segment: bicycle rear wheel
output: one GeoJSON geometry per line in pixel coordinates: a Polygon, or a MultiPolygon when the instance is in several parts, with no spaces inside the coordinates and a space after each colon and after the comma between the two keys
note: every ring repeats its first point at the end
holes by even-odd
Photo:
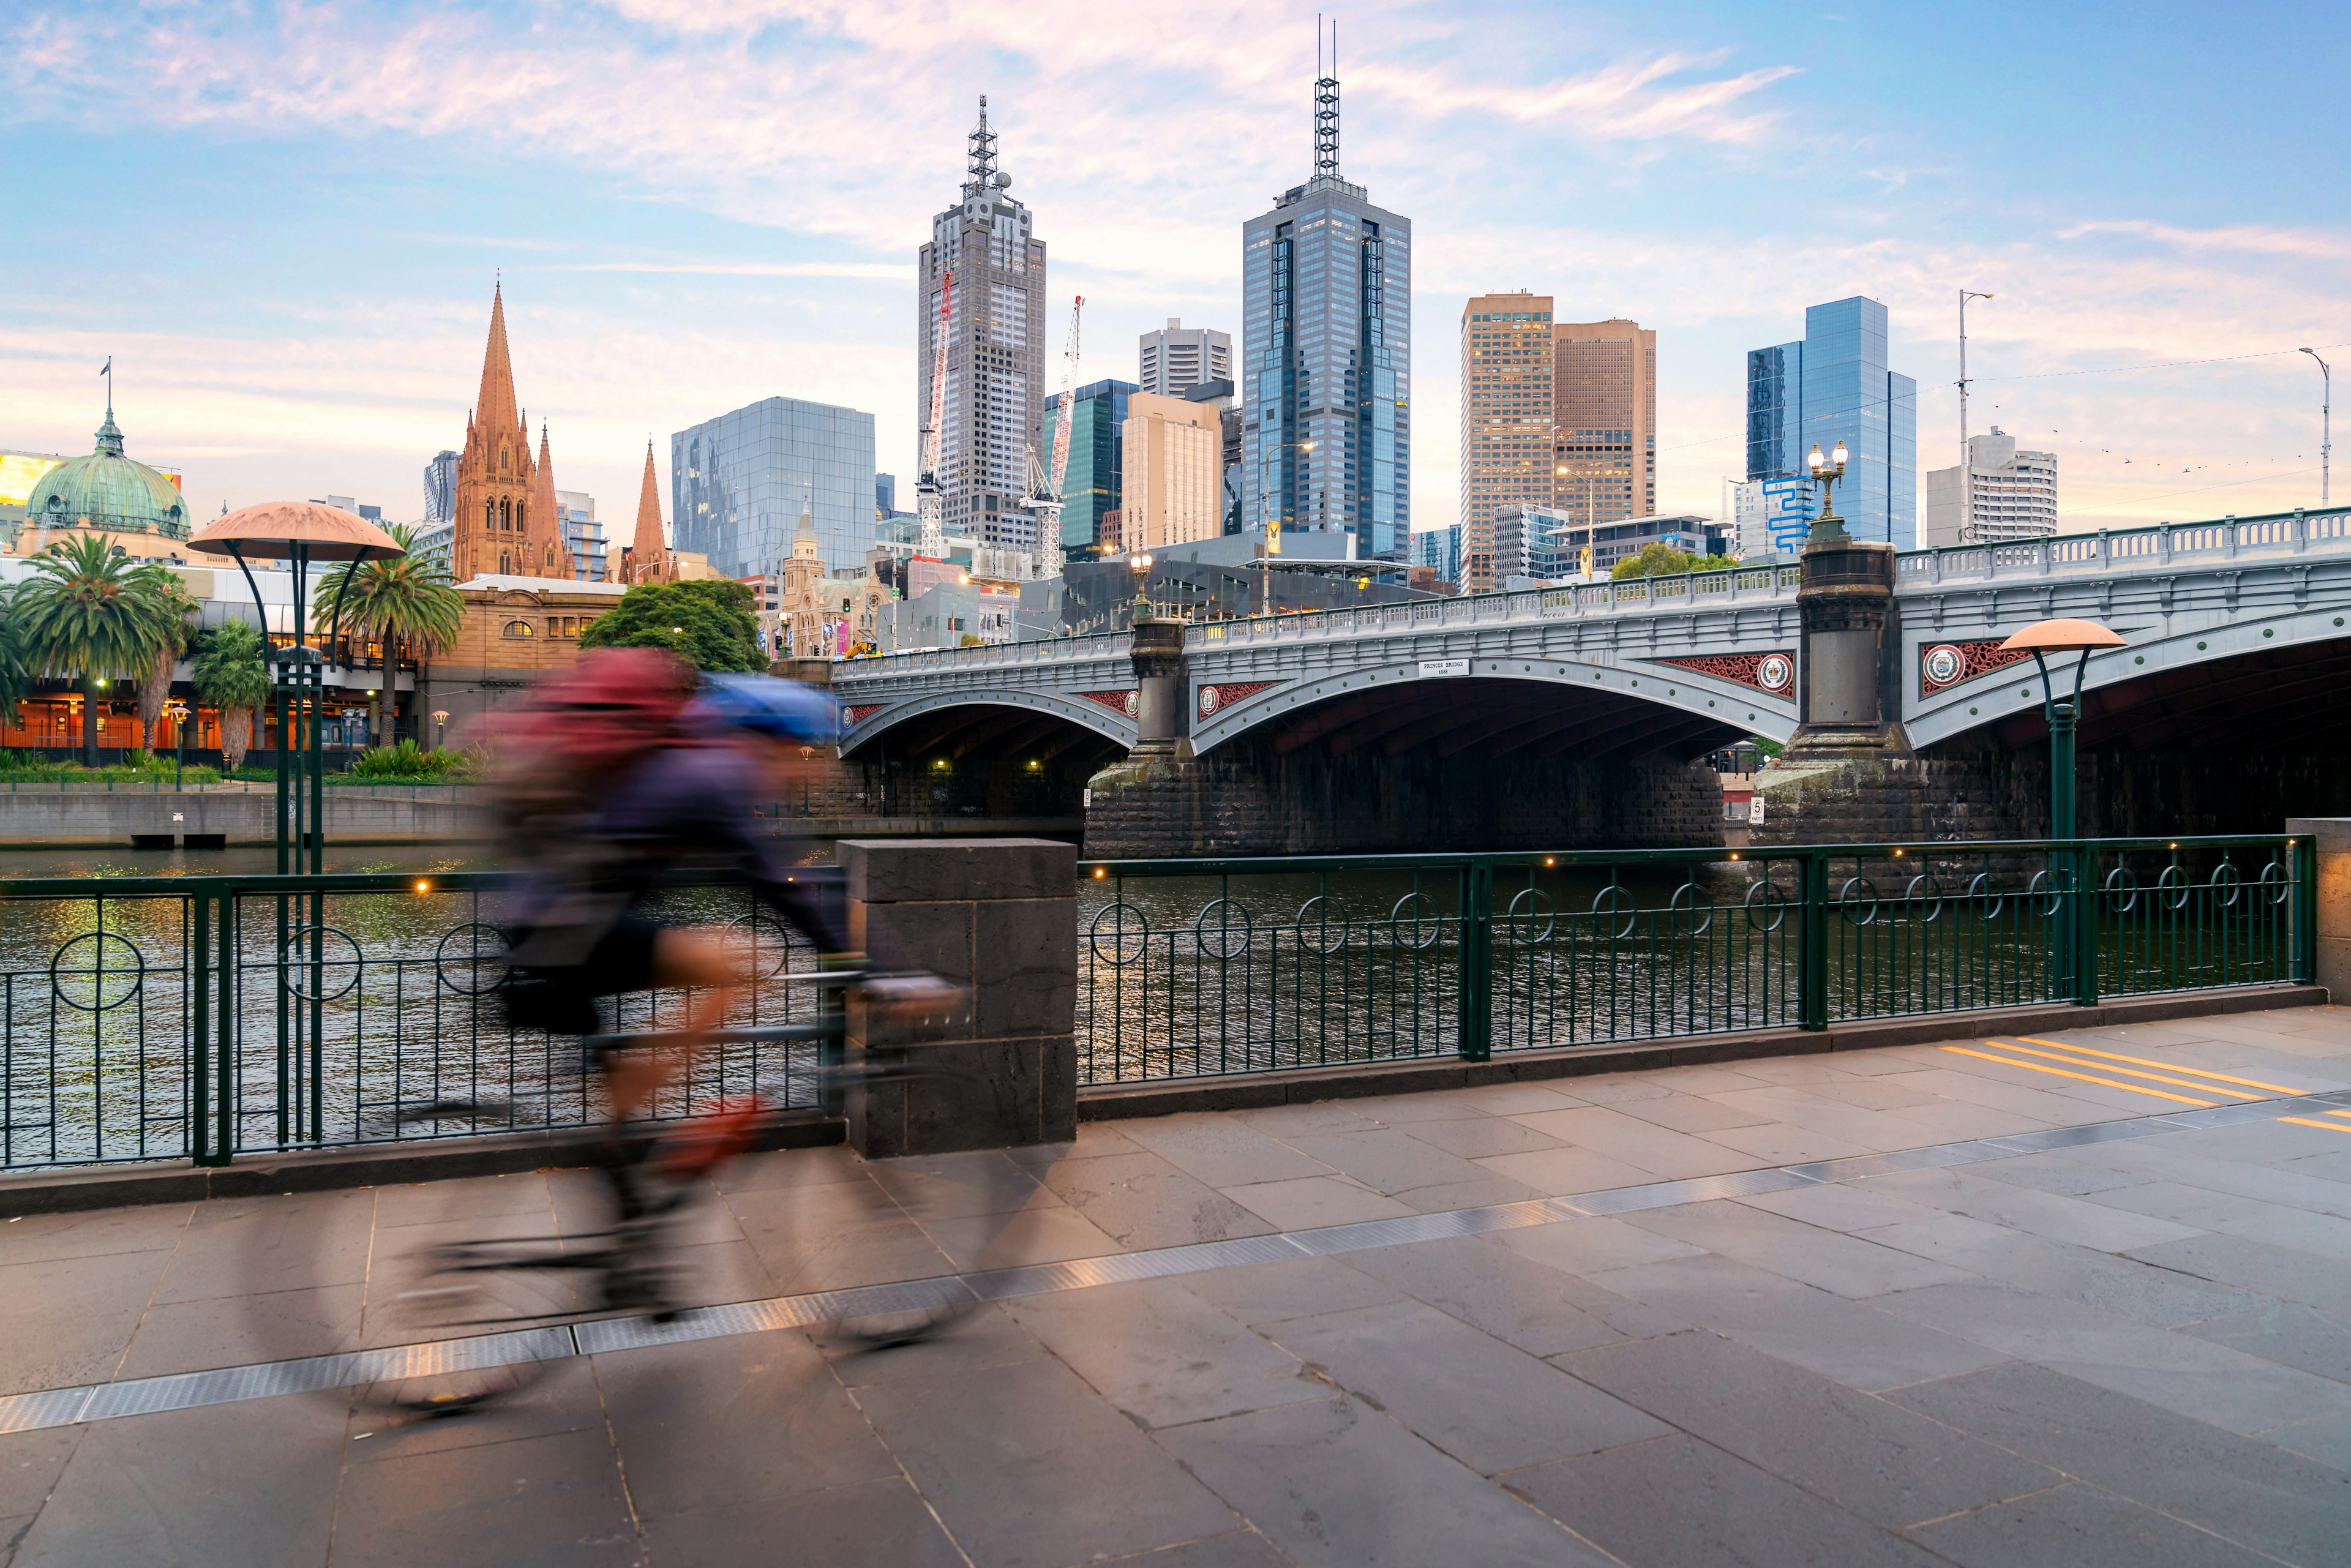
{"type": "Polygon", "coordinates": [[[552,1360],[571,1354],[567,1322],[579,1312],[610,1256],[608,1249],[582,1238],[560,1252],[552,1239],[523,1240],[421,1240],[419,1245],[385,1255],[370,1283],[366,1338],[376,1348],[365,1354],[374,1378],[359,1388],[359,1398],[374,1406],[432,1414],[453,1414],[513,1395],[545,1375],[552,1360]]]}

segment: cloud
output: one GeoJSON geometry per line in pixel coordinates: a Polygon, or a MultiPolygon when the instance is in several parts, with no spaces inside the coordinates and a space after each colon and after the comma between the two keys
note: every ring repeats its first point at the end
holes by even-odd
{"type": "Polygon", "coordinates": [[[2123,235],[2150,240],[2176,250],[2193,253],[2229,252],[2340,262],[2351,259],[2351,234],[2258,225],[2232,225],[2198,230],[2143,220],[2110,220],[2081,223],[2063,232],[2060,237],[2068,240],[2105,234],[2123,235]]]}

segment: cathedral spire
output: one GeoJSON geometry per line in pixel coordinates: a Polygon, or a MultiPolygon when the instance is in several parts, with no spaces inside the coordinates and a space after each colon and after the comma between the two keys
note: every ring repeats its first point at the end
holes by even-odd
{"type": "Polygon", "coordinates": [[[503,312],[502,284],[494,288],[494,300],[475,413],[475,422],[485,434],[494,437],[522,428],[503,312]]]}
{"type": "Polygon", "coordinates": [[[531,529],[523,546],[532,569],[528,575],[569,580],[574,577],[573,566],[560,517],[552,475],[552,462],[546,424],[543,420],[541,439],[528,511],[531,529]]]}
{"type": "Polygon", "coordinates": [[[658,570],[664,564],[666,552],[664,542],[653,444],[649,439],[646,452],[632,544],[632,570],[641,580],[661,580],[658,570]]]}

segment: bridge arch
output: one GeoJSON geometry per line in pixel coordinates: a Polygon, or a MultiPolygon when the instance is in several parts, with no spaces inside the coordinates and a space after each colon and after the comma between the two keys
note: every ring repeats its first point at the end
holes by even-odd
{"type": "Polygon", "coordinates": [[[892,705],[852,727],[841,747],[844,760],[864,787],[859,791],[874,814],[1010,817],[1074,817],[1080,813],[1088,779],[1133,747],[1133,721],[1120,737],[1116,718],[1098,704],[1009,690],[977,695],[936,694],[892,705]],[[1101,720],[1081,710],[1100,710],[1101,720]]]}

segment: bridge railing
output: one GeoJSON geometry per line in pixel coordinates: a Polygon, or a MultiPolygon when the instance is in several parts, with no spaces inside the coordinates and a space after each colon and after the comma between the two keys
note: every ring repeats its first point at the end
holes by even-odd
{"type": "Polygon", "coordinates": [[[1897,561],[1897,582],[1905,586],[1979,578],[2095,574],[2180,562],[2200,564],[2219,560],[2289,558],[2316,549],[2340,549],[2351,542],[2351,507],[2308,509],[2198,522],[2056,536],[2042,539],[1944,548],[1904,553],[1897,561]]]}
{"type": "MultiPolygon", "coordinates": [[[[2307,840],[2252,837],[1792,848],[1740,856],[1716,850],[1081,862],[1074,946],[1078,1081],[1094,1084],[1565,1049],[2147,993],[2307,981],[2314,970],[2314,851],[2307,840]]],[[[604,1110],[575,1038],[508,1025],[506,896],[495,874],[0,880],[0,1169],[177,1158],[220,1165],[242,1154],[593,1124],[604,1110]],[[419,1113],[456,1100],[501,1103],[493,1121],[419,1113]]],[[[815,953],[731,885],[669,888],[654,912],[668,922],[734,928],[755,979],[730,1023],[813,1023],[815,953]]],[[[815,1104],[815,1044],[726,1044],[702,1053],[655,1114],[686,1116],[750,1091],[789,1108],[815,1104]]],[[[616,1028],[674,1023],[692,998],[642,991],[619,998],[616,1028]]]]}
{"type": "Polygon", "coordinates": [[[1081,1082],[1113,1082],[1609,1044],[2022,1005],[2093,1001],[2103,996],[2306,980],[2314,963],[2310,847],[2282,838],[1811,847],[1726,859],[1723,850],[1092,863],[1081,893],[1078,1023],[1081,1082]]]}

